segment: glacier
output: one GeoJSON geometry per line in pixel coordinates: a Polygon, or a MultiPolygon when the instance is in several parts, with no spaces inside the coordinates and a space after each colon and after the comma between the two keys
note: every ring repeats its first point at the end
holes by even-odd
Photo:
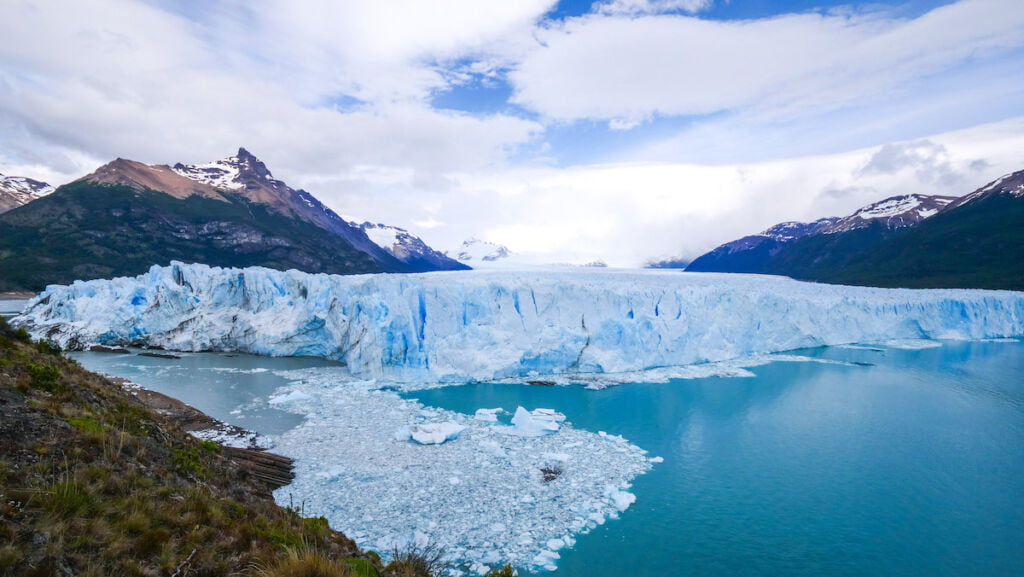
{"type": "Polygon", "coordinates": [[[355,378],[404,383],[454,383],[553,375],[562,380],[577,375],[624,373],[721,361],[814,346],[913,340],[1003,338],[1024,335],[1024,293],[1008,291],[883,289],[806,283],[780,277],[660,271],[592,270],[469,271],[414,274],[338,276],[256,268],[230,269],[175,262],[134,278],[90,281],[46,288],[12,323],[68,349],[92,344],[145,346],[185,351],[233,351],[278,356],[318,356],[342,361],[355,378]]]}

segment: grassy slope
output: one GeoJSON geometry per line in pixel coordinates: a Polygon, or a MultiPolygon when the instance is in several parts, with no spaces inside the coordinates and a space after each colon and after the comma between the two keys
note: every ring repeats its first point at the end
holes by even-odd
{"type": "Polygon", "coordinates": [[[42,290],[46,284],[68,283],[74,280],[143,274],[152,264],[166,264],[171,260],[205,263],[216,266],[257,266],[343,274],[381,272],[380,264],[341,238],[331,235],[314,225],[267,211],[263,205],[236,199],[229,203],[195,196],[182,200],[154,191],[136,191],[127,187],[78,182],[61,187],[56,193],[0,216],[0,290],[42,290]]]}

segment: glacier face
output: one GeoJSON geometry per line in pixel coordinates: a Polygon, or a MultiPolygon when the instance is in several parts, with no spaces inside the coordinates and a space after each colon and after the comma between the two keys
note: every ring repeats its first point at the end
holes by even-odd
{"type": "Polygon", "coordinates": [[[90,344],[153,346],[186,351],[223,350],[282,356],[319,356],[343,361],[354,376],[401,382],[438,383],[584,373],[617,373],[706,362],[812,346],[887,341],[893,339],[977,339],[1024,335],[1024,293],[1003,291],[880,289],[813,284],[777,277],[610,270],[478,271],[393,275],[331,276],[259,268],[229,269],[173,263],[140,276],[48,287],[13,323],[69,348],[90,344]]]}

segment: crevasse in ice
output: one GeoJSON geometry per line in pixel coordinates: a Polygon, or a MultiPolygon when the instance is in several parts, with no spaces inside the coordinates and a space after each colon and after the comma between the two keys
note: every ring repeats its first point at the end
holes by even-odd
{"type": "Polygon", "coordinates": [[[228,269],[173,263],[137,277],[51,286],[14,322],[65,347],[91,343],[147,345],[186,351],[225,350],[282,356],[299,354],[342,360],[356,377],[418,382],[459,382],[550,374],[625,372],[730,359],[747,355],[813,346],[906,339],[973,339],[1024,335],[1024,293],[1006,291],[881,289],[814,284],[777,277],[644,271],[481,271],[395,275],[332,276],[260,268],[228,269]]]}

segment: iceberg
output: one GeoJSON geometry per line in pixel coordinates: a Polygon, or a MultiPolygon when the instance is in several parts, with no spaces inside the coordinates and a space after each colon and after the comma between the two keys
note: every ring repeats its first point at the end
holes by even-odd
{"type": "Polygon", "coordinates": [[[441,444],[456,439],[465,427],[455,422],[450,421],[442,423],[432,423],[413,425],[408,428],[410,438],[417,443],[422,445],[441,444]]]}
{"type": "Polygon", "coordinates": [[[355,377],[401,383],[453,383],[553,375],[551,382],[572,375],[621,373],[707,363],[814,346],[920,340],[1005,338],[1024,336],[1024,293],[1008,291],[884,289],[815,284],[768,276],[591,269],[568,271],[480,271],[340,276],[254,268],[230,269],[172,262],[134,278],[77,282],[68,286],[49,286],[12,323],[68,349],[94,344],[146,346],[185,351],[234,351],[279,356],[318,356],[342,361],[355,377]]]}
{"type": "MultiPolygon", "coordinates": [[[[524,408],[519,406],[511,420],[512,425],[503,429],[504,432],[508,434],[526,437],[536,437],[551,434],[559,431],[560,427],[559,421],[543,417],[539,417],[524,408]]],[[[547,409],[537,409],[545,415],[544,411],[554,412],[547,409]]]]}

